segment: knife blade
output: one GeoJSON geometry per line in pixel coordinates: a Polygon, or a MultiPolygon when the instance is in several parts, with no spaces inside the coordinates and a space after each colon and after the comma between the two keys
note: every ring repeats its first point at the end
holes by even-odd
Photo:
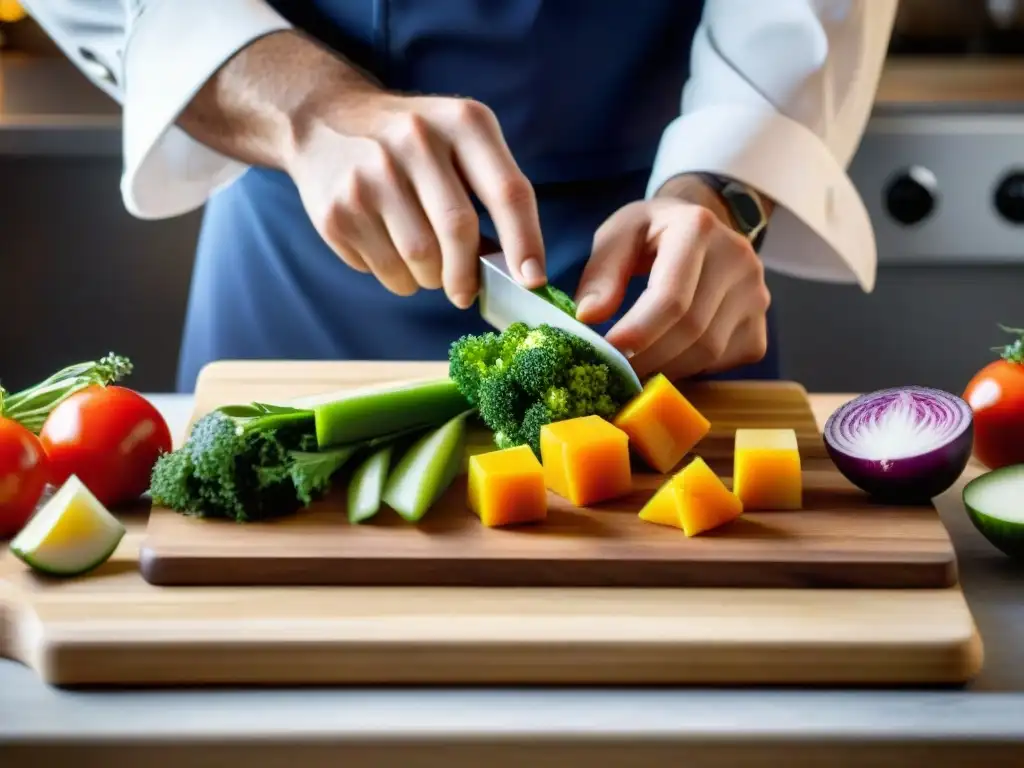
{"type": "Polygon", "coordinates": [[[543,324],[557,327],[586,341],[595,348],[599,357],[613,370],[621,374],[632,386],[636,394],[642,390],[642,385],[634,369],[623,354],[593,329],[556,307],[521,284],[511,275],[503,251],[481,256],[480,291],[478,301],[479,310],[484,320],[500,332],[516,321],[523,322],[532,327],[543,324]]]}

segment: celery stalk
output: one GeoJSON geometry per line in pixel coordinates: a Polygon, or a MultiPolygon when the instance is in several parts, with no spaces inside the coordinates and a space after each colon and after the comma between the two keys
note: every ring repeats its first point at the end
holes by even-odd
{"type": "Polygon", "coordinates": [[[331,400],[312,404],[319,447],[324,448],[342,444],[358,442],[388,434],[418,427],[431,427],[444,423],[471,407],[452,380],[441,379],[391,384],[342,394],[331,400]]]}
{"type": "Polygon", "coordinates": [[[354,471],[348,486],[347,513],[350,524],[360,523],[370,519],[379,511],[385,482],[387,478],[394,444],[388,443],[368,456],[354,471]]]}
{"type": "Polygon", "coordinates": [[[458,474],[463,464],[466,439],[466,419],[473,410],[465,410],[439,426],[425,433],[406,450],[388,476],[383,493],[383,501],[409,522],[417,522],[447,489],[458,474]]]}

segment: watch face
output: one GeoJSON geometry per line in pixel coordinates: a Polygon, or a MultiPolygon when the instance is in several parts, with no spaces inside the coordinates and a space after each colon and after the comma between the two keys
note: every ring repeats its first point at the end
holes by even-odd
{"type": "Polygon", "coordinates": [[[732,207],[734,215],[745,232],[748,233],[762,224],[763,214],[756,200],[748,192],[731,185],[724,192],[727,196],[732,207]]]}

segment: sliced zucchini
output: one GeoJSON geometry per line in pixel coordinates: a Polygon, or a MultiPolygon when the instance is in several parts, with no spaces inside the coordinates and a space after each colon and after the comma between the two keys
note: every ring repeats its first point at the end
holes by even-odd
{"type": "Polygon", "coordinates": [[[354,471],[349,483],[347,501],[347,513],[349,521],[354,524],[364,522],[374,517],[380,509],[385,482],[388,476],[394,445],[389,443],[369,455],[354,471]]]}

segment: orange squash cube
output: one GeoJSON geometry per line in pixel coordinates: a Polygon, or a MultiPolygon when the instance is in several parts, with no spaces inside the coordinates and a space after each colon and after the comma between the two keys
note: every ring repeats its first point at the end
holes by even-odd
{"type": "Polygon", "coordinates": [[[710,432],[710,423],[663,374],[657,374],[646,382],[642,392],[625,405],[616,416],[613,423],[627,433],[634,449],[652,468],[661,473],[668,473],[710,432]]]}
{"type": "Polygon", "coordinates": [[[733,481],[733,491],[741,500],[747,510],[795,510],[802,508],[802,483],[801,462],[796,435],[793,429],[746,429],[737,429],[735,439],[733,481]]]}
{"type": "Polygon", "coordinates": [[[742,502],[734,495],[701,458],[697,457],[675,475],[667,480],[639,512],[640,519],[656,524],[680,528],[688,538],[717,528],[740,517],[744,510],[742,502]]]}
{"type": "Polygon", "coordinates": [[[547,514],[547,490],[545,485],[543,468],[530,447],[525,445],[473,455],[468,459],[468,504],[484,526],[493,527],[529,523],[544,520],[547,514]]]}
{"type": "Polygon", "coordinates": [[[584,506],[623,496],[632,490],[632,478],[629,454],[629,439],[626,433],[601,417],[594,415],[553,422],[542,427],[540,438],[541,458],[547,487],[577,506],[584,506]]]}

